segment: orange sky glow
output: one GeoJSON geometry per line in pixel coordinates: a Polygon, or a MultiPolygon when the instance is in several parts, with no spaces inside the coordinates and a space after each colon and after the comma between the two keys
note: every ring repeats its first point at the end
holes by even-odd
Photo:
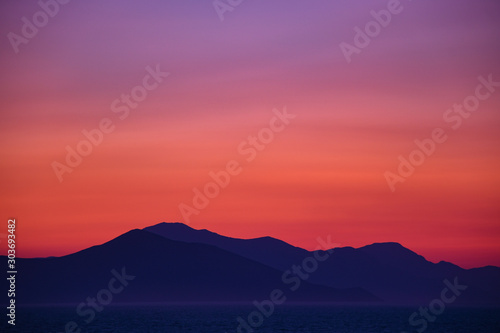
{"type": "MultiPolygon", "coordinates": [[[[368,22],[371,9],[383,8],[384,0],[356,6],[346,2],[323,2],[316,7],[294,2],[269,5],[247,2],[221,23],[210,4],[173,5],[155,2],[149,7],[126,1],[117,9],[97,1],[69,3],[16,54],[7,38],[1,41],[0,182],[0,208],[5,234],[9,217],[17,220],[17,252],[20,257],[62,256],[107,241],[127,231],[163,222],[184,222],[196,229],[207,229],[228,236],[246,238],[269,235],[313,251],[317,237],[328,235],[342,246],[358,247],[377,242],[398,242],[434,262],[449,261],[466,268],[500,264],[500,63],[497,14],[500,6],[492,1],[466,2],[461,7],[448,0],[449,7],[423,2],[412,3],[349,64],[337,45],[344,41],[352,42],[355,26],[368,22]],[[441,128],[447,136],[445,143],[436,143],[434,152],[392,191],[384,175],[388,171],[397,174],[400,154],[406,159],[417,147],[414,141],[430,138],[435,128],[441,128]],[[242,169],[199,213],[184,217],[178,205],[193,205],[194,188],[201,189],[212,180],[209,173],[222,171],[234,159],[242,169]],[[73,149],[86,138],[81,131],[97,129],[102,119],[109,119],[114,126],[81,162],[59,178],[53,167],[54,161],[66,165],[67,145],[73,149]],[[149,66],[169,73],[123,120],[110,104],[142,83],[149,66]],[[446,111],[475,93],[478,85],[489,76],[498,84],[483,101],[455,130],[443,117],[446,111]],[[293,117],[251,161],[237,147],[260,133],[284,107],[293,117]]],[[[21,29],[20,17],[37,11],[37,4],[3,4],[10,9],[0,14],[2,35],[21,29]]],[[[2,255],[6,253],[5,238],[0,238],[2,255]]]]}

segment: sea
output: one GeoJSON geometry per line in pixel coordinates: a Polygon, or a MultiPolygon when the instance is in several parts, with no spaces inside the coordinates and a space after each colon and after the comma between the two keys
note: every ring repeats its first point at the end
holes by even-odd
{"type": "Polygon", "coordinates": [[[474,308],[460,307],[441,309],[437,316],[428,311],[427,316],[418,314],[419,307],[361,306],[315,305],[278,305],[273,308],[261,304],[260,310],[254,305],[205,305],[138,305],[107,306],[91,314],[87,312],[85,316],[78,315],[75,306],[59,306],[17,307],[16,312],[15,325],[8,324],[5,314],[1,326],[1,332],[58,333],[94,333],[109,332],[124,333],[128,332],[141,333],[169,332],[176,333],[251,333],[255,332],[304,333],[326,332],[331,333],[399,333],[403,332],[452,333],[500,333],[500,308],[474,308]],[[410,322],[410,318],[414,312],[413,326],[410,322]]]}

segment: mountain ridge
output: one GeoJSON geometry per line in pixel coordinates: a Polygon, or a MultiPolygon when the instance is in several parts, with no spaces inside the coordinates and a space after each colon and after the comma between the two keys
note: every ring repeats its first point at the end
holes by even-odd
{"type": "MultiPolygon", "coordinates": [[[[133,229],[105,243],[91,247],[63,257],[49,258],[17,259],[17,265],[23,269],[23,274],[19,274],[16,283],[16,301],[22,304],[60,304],[77,303],[106,288],[113,276],[122,271],[134,277],[122,293],[115,296],[118,303],[148,303],[231,302],[250,302],[269,298],[269,292],[279,288],[285,291],[290,290],[290,283],[284,281],[282,272],[238,255],[210,245],[170,240],[150,232],[138,229],[133,229]]],[[[313,284],[303,280],[297,290],[289,291],[286,297],[292,302],[377,302],[377,298],[360,288],[335,288],[313,284]]]]}
{"type": "Polygon", "coordinates": [[[17,264],[24,269],[16,282],[18,287],[17,298],[22,304],[57,303],[77,302],[102,289],[113,274],[122,269],[137,277],[123,293],[116,296],[117,302],[129,303],[174,302],[247,302],[266,299],[275,288],[289,290],[288,296],[292,302],[334,302],[349,303],[382,302],[386,304],[425,304],[439,296],[447,282],[454,281],[468,287],[458,299],[455,305],[471,305],[500,306],[500,268],[492,265],[468,270],[447,262],[432,263],[420,255],[395,242],[370,244],[359,248],[339,247],[325,250],[309,251],[268,236],[248,239],[226,237],[205,229],[197,230],[180,223],[160,223],[143,229],[132,229],[108,241],[62,257],[36,258],[17,258],[17,264]]]}
{"type": "MultiPolygon", "coordinates": [[[[479,303],[487,299],[486,303],[493,303],[498,304],[500,299],[500,284],[492,282],[497,278],[500,282],[500,268],[494,266],[490,268],[480,267],[473,270],[464,269],[452,263],[441,261],[437,263],[430,262],[424,257],[396,242],[385,243],[375,243],[357,248],[349,247],[339,247],[328,249],[334,253],[318,269],[310,278],[310,282],[336,288],[345,288],[360,287],[370,292],[376,296],[391,303],[415,303],[422,302],[439,293],[445,279],[452,279],[459,275],[471,285],[477,285],[476,294],[470,293],[462,298],[464,302],[479,303]]],[[[210,244],[277,269],[282,270],[312,255],[314,251],[307,251],[271,237],[264,238],[240,239],[223,236],[212,232],[206,233],[184,225],[182,234],[176,233],[176,227],[172,228],[172,224],[163,222],[143,229],[168,238],[175,239],[187,242],[198,242],[210,244]]]]}

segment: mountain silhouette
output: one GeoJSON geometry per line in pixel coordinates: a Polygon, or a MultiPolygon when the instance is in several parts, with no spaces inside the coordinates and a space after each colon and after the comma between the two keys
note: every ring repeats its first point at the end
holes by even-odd
{"type": "Polygon", "coordinates": [[[270,237],[263,237],[251,239],[241,239],[222,236],[216,233],[206,230],[196,230],[182,223],[167,223],[163,222],[156,225],[144,228],[143,230],[151,232],[172,240],[174,240],[191,243],[199,243],[212,245],[217,247],[280,270],[288,269],[291,265],[298,264],[304,258],[311,255],[309,251],[296,247],[277,239],[270,237]]]}
{"type": "MultiPolygon", "coordinates": [[[[382,302],[386,304],[401,304],[424,305],[441,296],[441,291],[451,283],[467,287],[452,304],[500,306],[500,268],[492,266],[470,269],[465,269],[448,262],[431,263],[421,256],[397,243],[377,243],[358,248],[340,247],[327,251],[311,252],[270,237],[250,239],[240,239],[223,236],[207,230],[197,230],[180,223],[161,223],[141,230],[134,229],[108,242],[62,257],[16,259],[16,263],[22,273],[17,275],[16,286],[16,301],[20,304],[80,303],[109,287],[110,280],[121,274],[131,277],[123,291],[114,295],[114,302],[120,303],[183,302],[247,302],[269,299],[272,291],[279,289],[289,302],[382,302]],[[295,271],[292,275],[291,266],[303,266],[318,254],[328,258],[320,262],[304,277],[299,278],[295,271]]],[[[1,284],[8,291],[8,282],[5,278],[1,284]]]]}
{"type": "MultiPolygon", "coordinates": [[[[329,258],[318,266],[318,270],[311,275],[308,281],[313,283],[336,288],[363,288],[389,304],[424,304],[440,296],[441,291],[446,287],[444,280],[454,283],[455,277],[460,285],[466,285],[467,289],[457,299],[455,304],[500,305],[500,268],[492,266],[472,269],[464,269],[451,263],[442,261],[436,264],[428,261],[423,257],[397,243],[392,242],[371,244],[357,249],[350,247],[335,248],[329,258]]],[[[227,237],[205,230],[197,230],[180,223],[161,223],[144,229],[168,239],[173,239],[185,242],[209,244],[277,269],[282,270],[300,262],[313,254],[309,251],[295,247],[280,240],[269,237],[250,239],[240,239],[227,237]]]]}
{"type": "MultiPolygon", "coordinates": [[[[114,302],[120,303],[179,302],[249,302],[269,299],[272,290],[280,289],[289,302],[369,302],[377,300],[374,296],[360,288],[337,289],[330,287],[311,284],[307,281],[300,281],[300,286],[295,290],[291,290],[291,284],[283,281],[283,272],[263,264],[211,245],[171,240],[144,230],[135,229],[128,232],[104,244],[92,247],[73,254],[61,257],[22,259],[17,259],[17,265],[22,273],[17,275],[16,288],[16,303],[21,304],[40,304],[79,303],[84,301],[89,297],[96,297],[100,290],[109,288],[110,280],[118,274],[125,274],[130,277],[125,288],[114,296],[114,302]]],[[[4,291],[8,289],[4,278],[4,291]]]]}

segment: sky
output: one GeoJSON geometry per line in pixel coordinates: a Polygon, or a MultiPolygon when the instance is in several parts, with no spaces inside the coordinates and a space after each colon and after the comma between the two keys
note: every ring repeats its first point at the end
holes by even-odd
{"type": "Polygon", "coordinates": [[[196,229],[207,229],[231,237],[249,238],[269,235],[310,250],[317,248],[317,238],[329,235],[339,245],[358,247],[378,242],[398,242],[434,262],[449,261],[466,268],[500,264],[500,113],[500,64],[500,2],[493,0],[392,1],[301,1],[295,0],[218,2],[185,0],[56,2],[42,0],[48,16],[37,1],[11,1],[0,4],[0,143],[0,211],[5,231],[0,230],[1,253],[6,254],[7,219],[16,218],[17,256],[24,257],[62,256],[105,242],[129,230],[164,222],[183,222],[196,229]],[[453,111],[466,100],[471,111],[453,111]],[[415,139],[427,144],[427,153],[417,146],[415,139]],[[82,152],[67,161],[68,150],[82,152]],[[417,166],[400,166],[401,158],[417,166]],[[219,174],[219,186],[210,174],[219,174]]]}

